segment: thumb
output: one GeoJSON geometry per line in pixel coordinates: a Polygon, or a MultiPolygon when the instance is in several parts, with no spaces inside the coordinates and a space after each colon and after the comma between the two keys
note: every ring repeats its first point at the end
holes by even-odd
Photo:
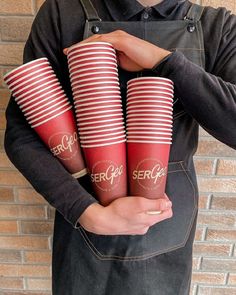
{"type": "MultiPolygon", "coordinates": [[[[140,198],[139,201],[139,206],[140,206],[142,211],[148,212],[157,211],[163,211],[168,209],[172,207],[172,202],[165,198],[154,199],[140,198]]],[[[155,213],[151,213],[149,214],[153,214],[155,213]]]]}
{"type": "Polygon", "coordinates": [[[63,49],[63,52],[66,56],[68,52],[68,48],[64,48],[66,49],[63,49]]]}

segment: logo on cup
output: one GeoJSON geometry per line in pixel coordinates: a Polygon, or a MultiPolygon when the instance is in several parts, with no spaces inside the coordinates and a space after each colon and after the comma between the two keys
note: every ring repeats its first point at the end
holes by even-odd
{"type": "Polygon", "coordinates": [[[137,181],[141,187],[142,187],[147,190],[151,190],[155,189],[160,186],[164,179],[167,174],[167,167],[164,167],[163,163],[160,160],[152,158],[147,158],[138,163],[138,164],[135,170],[133,170],[132,176],[133,180],[137,181]]]}
{"type": "Polygon", "coordinates": [[[119,184],[120,182],[120,178],[123,173],[124,170],[123,165],[118,166],[117,164],[112,161],[107,161],[103,160],[105,161],[100,161],[96,163],[93,167],[90,175],[91,177],[92,182],[95,183],[97,187],[103,191],[107,191],[105,192],[111,191],[116,188],[119,184]]]}
{"type": "Polygon", "coordinates": [[[49,137],[48,142],[50,149],[54,156],[56,156],[61,159],[64,160],[68,160],[72,158],[77,154],[78,150],[78,136],[76,132],[72,133],[73,134],[66,132],[58,132],[49,137]]]}

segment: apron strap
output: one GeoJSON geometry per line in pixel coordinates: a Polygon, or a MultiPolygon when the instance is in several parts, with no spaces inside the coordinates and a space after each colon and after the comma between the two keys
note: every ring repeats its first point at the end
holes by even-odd
{"type": "Polygon", "coordinates": [[[184,18],[185,19],[195,21],[199,21],[201,18],[204,8],[203,6],[196,4],[192,4],[187,14],[184,18]]]}
{"type": "Polygon", "coordinates": [[[91,2],[90,0],[79,0],[84,10],[86,17],[87,21],[101,21],[101,18],[99,17],[97,12],[95,8],[91,2]]]}

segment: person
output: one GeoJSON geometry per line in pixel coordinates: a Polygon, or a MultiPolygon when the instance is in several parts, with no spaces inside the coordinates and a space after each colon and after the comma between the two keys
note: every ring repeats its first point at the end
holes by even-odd
{"type": "Polygon", "coordinates": [[[75,180],[51,154],[28,125],[12,96],[6,111],[7,125],[5,136],[5,149],[10,159],[36,190],[56,209],[53,238],[52,279],[52,290],[54,295],[115,295],[119,294],[132,295],[187,295],[190,291],[192,264],[192,247],[194,238],[198,208],[198,191],[193,162],[193,156],[197,148],[199,124],[214,137],[231,147],[236,149],[236,17],[224,8],[217,9],[195,5],[188,1],[168,0],[161,1],[149,0],[124,0],[120,1],[104,0],[47,0],[37,14],[24,50],[24,62],[46,56],[52,65],[71,102],[72,96],[66,55],[68,47],[79,42],[103,41],[112,43],[117,51],[119,66],[119,77],[124,110],[126,97],[127,81],[135,77],[144,76],[157,76],[169,78],[174,82],[175,88],[173,139],[169,161],[166,194],[160,199],[150,200],[142,196],[132,196],[119,198],[106,207],[101,206],[95,197],[88,179],[75,180]],[[161,214],[147,214],[153,212],[161,210],[161,214]]]}

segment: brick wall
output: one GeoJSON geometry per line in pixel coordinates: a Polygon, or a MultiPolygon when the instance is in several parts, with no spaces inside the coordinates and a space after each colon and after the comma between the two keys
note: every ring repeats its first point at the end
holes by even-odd
{"type": "MultiPolygon", "coordinates": [[[[22,50],[30,29],[32,21],[43,0],[0,0],[0,291],[1,295],[49,295],[51,287],[51,242],[53,225],[54,209],[48,205],[46,201],[32,189],[28,182],[21,176],[6,157],[3,147],[3,140],[5,125],[4,112],[9,98],[9,94],[3,83],[2,78],[4,73],[22,63],[22,50]]],[[[236,152],[209,136],[205,131],[201,130],[199,148],[195,158],[201,194],[197,229],[194,247],[194,265],[192,289],[192,295],[231,295],[236,294],[236,250],[235,246],[236,232],[236,152]]],[[[236,0],[227,1],[217,0],[202,0],[203,4],[217,7],[226,5],[231,10],[236,12],[236,0]]]]}

